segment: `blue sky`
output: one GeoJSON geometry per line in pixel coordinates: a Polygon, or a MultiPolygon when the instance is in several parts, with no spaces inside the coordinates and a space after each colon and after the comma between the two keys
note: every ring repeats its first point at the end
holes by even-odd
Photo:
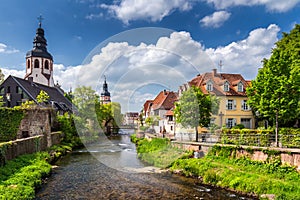
{"type": "Polygon", "coordinates": [[[140,110],[143,101],[156,95],[163,88],[175,90],[182,84],[198,74],[219,66],[216,64],[222,59],[222,72],[235,73],[241,73],[247,79],[254,79],[261,64],[261,59],[269,57],[274,44],[281,36],[281,32],[289,32],[293,27],[295,23],[300,23],[300,0],[217,0],[193,0],[189,1],[179,0],[156,0],[152,1],[142,0],[138,1],[130,0],[109,1],[93,0],[50,0],[42,1],[32,0],[22,1],[12,0],[2,1],[0,9],[0,67],[6,76],[10,74],[23,77],[25,66],[25,55],[27,51],[32,49],[32,43],[38,23],[37,18],[41,13],[43,17],[42,26],[45,30],[45,36],[48,42],[48,51],[54,56],[55,70],[55,79],[66,89],[80,85],[90,85],[99,92],[104,73],[107,77],[110,89],[113,96],[113,101],[121,102],[123,111],[132,110],[140,110]]]}

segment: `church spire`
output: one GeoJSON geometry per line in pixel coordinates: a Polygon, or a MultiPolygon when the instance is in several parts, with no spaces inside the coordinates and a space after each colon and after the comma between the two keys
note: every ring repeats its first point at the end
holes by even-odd
{"type": "Polygon", "coordinates": [[[38,27],[36,30],[36,34],[33,41],[33,49],[27,52],[26,57],[26,72],[25,79],[28,80],[30,76],[31,78],[32,76],[33,81],[37,83],[38,83],[52,87],[54,86],[53,73],[53,58],[51,54],[47,51],[47,41],[44,36],[44,30],[42,27],[42,21],[43,19],[41,15],[37,18],[39,22],[38,27]]]}
{"type": "Polygon", "coordinates": [[[108,90],[108,85],[106,81],[106,76],[104,75],[103,91],[102,92],[100,97],[100,101],[102,104],[106,104],[111,102],[110,98],[110,94],[108,90]]]}

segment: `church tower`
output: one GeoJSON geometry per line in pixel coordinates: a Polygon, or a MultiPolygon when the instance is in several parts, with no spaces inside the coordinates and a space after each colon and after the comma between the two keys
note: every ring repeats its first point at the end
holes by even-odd
{"type": "Polygon", "coordinates": [[[104,76],[103,90],[100,97],[100,103],[103,104],[107,104],[111,102],[109,90],[108,92],[108,85],[106,81],[106,77],[104,76]]]}
{"type": "Polygon", "coordinates": [[[52,56],[47,50],[47,41],[44,36],[44,29],[41,27],[42,23],[42,18],[41,16],[38,18],[39,22],[39,26],[36,31],[36,35],[33,42],[33,49],[27,52],[26,57],[26,74],[24,79],[27,80],[33,80],[33,82],[39,83],[48,86],[53,87],[54,85],[53,74],[53,60],[52,56]]]}

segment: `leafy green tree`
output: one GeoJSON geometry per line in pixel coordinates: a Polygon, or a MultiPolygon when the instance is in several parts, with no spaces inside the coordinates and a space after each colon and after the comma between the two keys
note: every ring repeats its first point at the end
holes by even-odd
{"type": "Polygon", "coordinates": [[[73,95],[74,95],[73,99],[73,103],[76,107],[81,117],[86,118],[86,119],[89,118],[93,119],[94,118],[95,110],[95,104],[98,98],[99,98],[95,91],[89,86],[82,86],[77,88],[76,88],[73,95]]]}
{"type": "Polygon", "coordinates": [[[38,95],[37,95],[36,99],[38,103],[44,103],[48,102],[49,98],[50,98],[48,94],[43,90],[42,89],[38,95]]]}
{"type": "Polygon", "coordinates": [[[0,95],[0,106],[1,108],[4,104],[3,97],[4,96],[0,95]]]}
{"type": "Polygon", "coordinates": [[[299,101],[300,97],[300,39],[300,25],[296,25],[294,29],[288,34],[284,32],[282,39],[277,42],[275,47],[272,51],[271,59],[263,59],[263,68],[259,70],[258,74],[255,80],[252,81],[252,86],[247,88],[247,94],[249,98],[247,102],[255,112],[258,112],[262,117],[266,118],[275,123],[276,137],[276,145],[278,145],[278,126],[292,126],[299,117],[299,111],[300,105],[299,101]]]}
{"type": "Polygon", "coordinates": [[[183,93],[179,100],[180,101],[176,103],[174,113],[175,111],[176,122],[180,123],[185,127],[191,127],[195,128],[196,134],[196,140],[198,143],[198,126],[203,127],[208,126],[210,122],[212,104],[210,95],[207,95],[203,94],[201,90],[197,87],[192,86],[191,88],[184,92],[183,93]]]}

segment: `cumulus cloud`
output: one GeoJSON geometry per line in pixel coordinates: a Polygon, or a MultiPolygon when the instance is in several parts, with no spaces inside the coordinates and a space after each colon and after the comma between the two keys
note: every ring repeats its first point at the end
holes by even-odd
{"type": "Polygon", "coordinates": [[[2,43],[0,43],[0,53],[7,53],[8,54],[13,53],[17,53],[20,51],[12,48],[10,48],[6,45],[2,43]]]}
{"type": "Polygon", "coordinates": [[[165,17],[171,14],[174,10],[185,11],[190,10],[192,6],[189,1],[181,0],[176,0],[172,1],[166,0],[158,0],[154,1],[142,0],[137,1],[133,0],[120,0],[122,1],[112,5],[102,4],[101,3],[100,7],[108,10],[112,15],[121,20],[127,25],[130,21],[143,19],[149,20],[154,22],[157,21],[161,21],[165,17]]]}
{"type": "Polygon", "coordinates": [[[206,27],[210,27],[217,28],[223,25],[224,22],[228,20],[231,14],[232,13],[230,13],[226,11],[217,11],[212,14],[213,15],[206,16],[199,21],[202,25],[206,27]]]}
{"type": "Polygon", "coordinates": [[[265,6],[268,11],[283,12],[285,12],[291,9],[297,5],[300,1],[300,0],[275,0],[277,1],[271,0],[204,0],[208,3],[209,3],[213,4],[217,9],[223,9],[236,6],[248,6],[261,5],[265,6]]]}
{"type": "Polygon", "coordinates": [[[222,60],[224,64],[223,70],[227,72],[234,73],[241,73],[244,77],[248,79],[252,79],[256,76],[258,68],[262,65],[261,61],[265,58],[269,58],[271,51],[274,46],[274,43],[278,40],[277,36],[280,30],[278,26],[274,24],[270,24],[267,28],[259,28],[254,30],[250,32],[247,38],[241,41],[233,42],[226,46],[221,46],[217,48],[212,48],[206,49],[206,52],[215,63],[222,60]]]}
{"type": "MultiPolygon", "coordinates": [[[[280,30],[277,25],[272,24],[265,28],[259,28],[251,31],[245,39],[215,48],[205,48],[198,42],[194,40],[188,32],[174,32],[167,36],[161,37],[153,44],[149,44],[141,43],[137,45],[131,45],[127,42],[110,42],[101,47],[91,58],[89,62],[76,66],[66,66],[59,64],[54,64],[54,78],[67,91],[70,87],[75,88],[82,85],[91,86],[99,93],[102,91],[103,75],[106,75],[113,101],[121,103],[122,107],[122,112],[133,111],[139,111],[144,101],[155,97],[162,88],[177,91],[177,87],[190,80],[198,74],[210,71],[215,68],[217,63],[222,60],[224,64],[222,72],[231,73],[240,73],[247,79],[252,79],[256,77],[257,70],[261,65],[262,58],[269,58],[274,43],[278,40],[277,35],[280,30]]],[[[4,74],[20,74],[23,78],[25,71],[19,72],[3,69],[4,74]]]]}

